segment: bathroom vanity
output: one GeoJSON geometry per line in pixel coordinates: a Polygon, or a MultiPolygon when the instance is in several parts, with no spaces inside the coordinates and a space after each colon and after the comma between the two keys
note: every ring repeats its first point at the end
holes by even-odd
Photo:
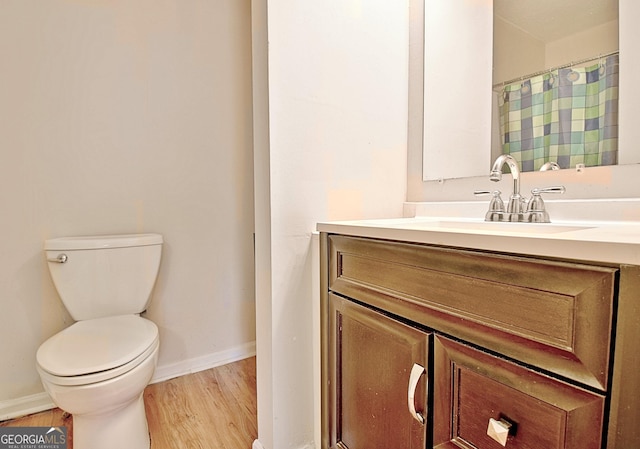
{"type": "Polygon", "coordinates": [[[376,449],[413,448],[627,449],[640,446],[640,385],[638,349],[640,342],[640,228],[637,223],[546,224],[486,223],[482,221],[434,218],[319,223],[321,251],[322,448],[376,449]]]}

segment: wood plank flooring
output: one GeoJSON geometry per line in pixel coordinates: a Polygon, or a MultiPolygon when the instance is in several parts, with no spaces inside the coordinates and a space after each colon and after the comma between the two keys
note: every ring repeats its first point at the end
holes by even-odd
{"type": "MultiPolygon", "coordinates": [[[[257,438],[256,381],[255,357],[150,385],[146,388],[144,395],[152,449],[172,449],[176,448],[199,449],[250,449],[253,441],[257,438]]],[[[72,417],[65,414],[58,408],[25,417],[0,423],[0,426],[66,426],[70,439],[67,449],[72,449],[72,417]]]]}

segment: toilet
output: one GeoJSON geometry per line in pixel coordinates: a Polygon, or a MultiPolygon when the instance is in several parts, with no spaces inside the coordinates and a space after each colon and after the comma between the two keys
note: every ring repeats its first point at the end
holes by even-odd
{"type": "Polygon", "coordinates": [[[37,370],[47,393],[59,408],[73,415],[73,443],[75,449],[146,449],[151,447],[143,399],[143,391],[150,381],[156,367],[159,345],[158,328],[154,323],[139,314],[147,309],[159,269],[163,239],[160,234],[131,234],[82,237],[69,237],[46,240],[44,247],[51,276],[61,299],[75,323],[46,340],[36,352],[37,370]]]}

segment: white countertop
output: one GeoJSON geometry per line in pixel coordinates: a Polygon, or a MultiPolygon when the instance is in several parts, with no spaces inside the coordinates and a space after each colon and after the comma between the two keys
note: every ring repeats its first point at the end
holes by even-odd
{"type": "Polygon", "coordinates": [[[484,222],[483,218],[468,218],[453,216],[418,216],[410,218],[401,218],[326,222],[318,223],[317,230],[323,232],[365,237],[486,250],[509,253],[594,261],[640,265],[640,221],[587,221],[555,220],[551,223],[545,224],[484,222]]]}

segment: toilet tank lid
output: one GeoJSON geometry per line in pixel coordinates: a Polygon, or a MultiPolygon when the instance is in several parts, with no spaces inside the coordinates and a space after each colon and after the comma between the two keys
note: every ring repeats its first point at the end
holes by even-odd
{"type": "Polygon", "coordinates": [[[44,250],[74,250],[97,249],[132,247],[140,246],[159,245],[163,243],[163,239],[162,235],[154,233],[148,233],[144,234],[131,234],[109,235],[87,236],[64,237],[45,240],[44,250]]]}

